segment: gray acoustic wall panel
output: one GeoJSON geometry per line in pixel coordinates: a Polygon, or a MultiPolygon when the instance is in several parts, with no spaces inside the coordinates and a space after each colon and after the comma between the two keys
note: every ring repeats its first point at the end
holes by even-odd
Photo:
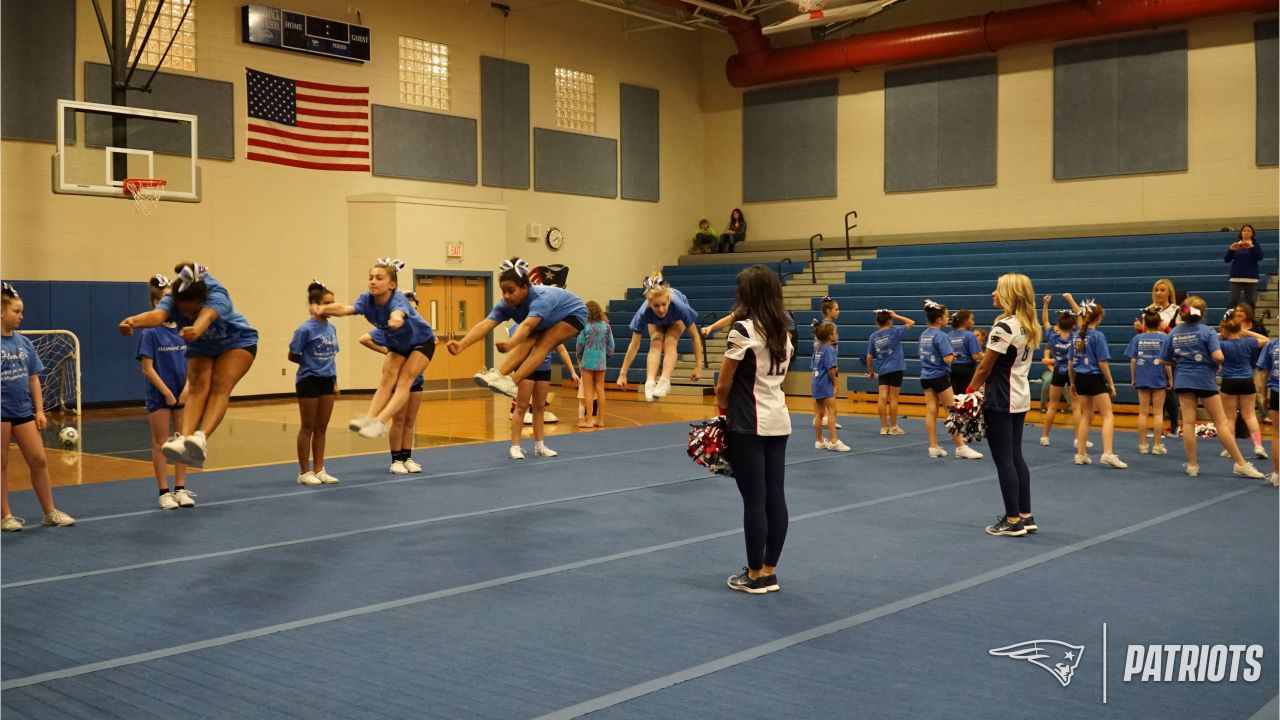
{"type": "Polygon", "coordinates": [[[1269,166],[1280,164],[1277,145],[1277,137],[1280,132],[1278,125],[1280,110],[1277,100],[1277,86],[1280,81],[1278,62],[1277,23],[1274,19],[1255,23],[1256,89],[1256,164],[1269,166]]]}
{"type": "Polygon", "coordinates": [[[1062,179],[1187,170],[1187,94],[1186,33],[1180,32],[1055,48],[1054,97],[1054,178],[1062,179]]]}
{"type": "MultiPolygon", "coordinates": [[[[232,83],[161,72],[155,77],[151,93],[129,92],[128,104],[132,107],[196,115],[198,119],[197,137],[199,157],[233,160],[235,148],[234,87],[232,83]]],[[[104,64],[85,62],[85,99],[90,102],[111,104],[110,66],[104,64]]],[[[86,140],[89,144],[98,146],[109,144],[110,132],[105,123],[90,123],[86,140]]],[[[184,154],[190,152],[185,147],[186,133],[177,132],[172,145],[175,153],[184,154]]],[[[133,85],[141,85],[152,71],[139,68],[134,76],[133,85]]]]}
{"type": "MultiPolygon", "coordinates": [[[[54,142],[56,133],[56,100],[75,99],[75,61],[76,15],[75,0],[3,0],[0,4],[0,135],[7,139],[47,141],[54,142]]],[[[74,138],[74,127],[68,127],[66,133],[70,138],[74,138]]]]}
{"type": "Polygon", "coordinates": [[[818,82],[743,92],[743,199],[747,202],[755,202],[837,196],[837,80],[824,80],[818,82]]]}
{"type": "Polygon", "coordinates": [[[534,189],[538,191],[616,198],[618,185],[617,140],[541,128],[534,128],[534,189]]]}
{"type": "Polygon", "coordinates": [[[657,89],[621,84],[620,89],[620,136],[619,140],[621,187],[621,198],[626,199],[658,202],[660,198],[659,111],[659,93],[657,89]]]}
{"type": "Polygon", "coordinates": [[[477,181],[477,124],[475,119],[377,105],[373,105],[371,119],[373,154],[372,173],[376,175],[475,185],[477,181]]]}
{"type": "Polygon", "coordinates": [[[996,182],[996,107],[997,87],[996,60],[991,59],[887,72],[885,76],[885,144],[884,187],[886,192],[992,185],[996,182]]]}
{"type": "Polygon", "coordinates": [[[530,131],[529,88],[529,68],[528,64],[481,56],[481,126],[482,148],[482,185],[524,189],[529,188],[530,161],[529,135],[530,131]]]}

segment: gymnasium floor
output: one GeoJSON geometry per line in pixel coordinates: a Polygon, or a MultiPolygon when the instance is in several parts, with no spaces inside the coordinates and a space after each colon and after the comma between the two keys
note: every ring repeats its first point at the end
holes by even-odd
{"type": "MultiPolygon", "coordinates": [[[[488,441],[505,421],[505,405],[492,397],[432,414],[439,446],[419,453],[423,475],[390,476],[383,453],[336,458],[328,464],[343,484],[309,489],[293,484],[289,404],[234,409],[237,435],[216,435],[212,453],[258,458],[274,451],[277,463],[207,470],[189,482],[200,495],[196,510],[159,511],[145,461],[133,479],[57,488],[58,504],[80,520],[71,530],[37,527],[3,537],[2,705],[5,718],[737,718],[1044,717],[1067,718],[1251,718],[1277,715],[1277,493],[1263,483],[1230,477],[1229,464],[1205,445],[1200,479],[1180,474],[1181,449],[1163,458],[1137,455],[1131,433],[1117,434],[1129,471],[1075,467],[1065,431],[1049,449],[1027,442],[1039,534],[995,539],[980,531],[1000,510],[991,461],[928,460],[920,421],[905,421],[906,437],[878,436],[873,418],[842,418],[853,454],[812,450],[807,416],[798,414],[788,457],[789,534],[779,573],[782,592],[754,597],[726,590],[723,579],[742,565],[741,505],[731,480],[705,475],[684,456],[685,419],[703,417],[704,405],[616,403],[614,428],[579,434],[565,422],[550,439],[561,457],[508,461],[504,441],[488,441]],[[1262,677],[1254,682],[1124,682],[1127,646],[1156,644],[1263,645],[1262,677]],[[1028,661],[992,656],[988,650],[1034,640],[1084,645],[1069,685],[1028,661]]],[[[86,424],[86,448],[126,458],[144,444],[124,416],[115,436],[86,424]]],[[[14,495],[18,514],[39,518],[29,491],[14,495]]],[[[337,431],[330,447],[374,445],[337,431]]],[[[554,408],[566,419],[574,412],[567,397],[554,408]]]]}

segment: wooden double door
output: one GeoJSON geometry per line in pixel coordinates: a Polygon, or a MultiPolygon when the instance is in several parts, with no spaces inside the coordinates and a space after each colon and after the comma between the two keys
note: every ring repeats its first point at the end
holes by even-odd
{"type": "Polygon", "coordinates": [[[486,367],[486,349],[489,343],[488,339],[476,343],[456,356],[450,355],[444,344],[451,339],[461,340],[470,328],[486,316],[489,309],[486,299],[490,278],[486,276],[424,275],[417,278],[416,291],[419,302],[419,312],[433,328],[437,339],[437,351],[425,374],[425,385],[427,390],[475,389],[472,376],[486,367]]]}

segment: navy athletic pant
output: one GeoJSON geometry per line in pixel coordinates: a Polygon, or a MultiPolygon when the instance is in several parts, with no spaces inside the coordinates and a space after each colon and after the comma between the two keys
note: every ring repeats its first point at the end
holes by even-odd
{"type": "Polygon", "coordinates": [[[1022,453],[1022,437],[1026,413],[1009,413],[987,410],[985,414],[987,437],[991,456],[996,465],[1006,516],[1012,517],[1022,513],[1030,513],[1030,474],[1022,453]]]}
{"type": "Polygon", "coordinates": [[[763,565],[776,566],[778,562],[787,533],[789,517],[784,493],[785,455],[789,436],[763,436],[730,432],[727,437],[727,456],[734,473],[736,482],[743,501],[745,540],[748,567],[759,571],[763,565]]]}

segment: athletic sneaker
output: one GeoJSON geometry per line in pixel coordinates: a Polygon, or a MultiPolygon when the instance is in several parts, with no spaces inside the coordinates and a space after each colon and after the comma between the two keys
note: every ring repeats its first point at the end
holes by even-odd
{"type": "Polygon", "coordinates": [[[905,431],[899,426],[895,425],[889,428],[888,434],[891,435],[898,436],[905,435],[905,431]]]}
{"type": "Polygon", "coordinates": [[[192,498],[197,495],[184,487],[174,491],[174,497],[180,507],[187,508],[195,507],[196,503],[192,498]]]}
{"type": "Polygon", "coordinates": [[[186,464],[187,462],[185,441],[183,436],[178,433],[174,433],[162,446],[162,453],[167,460],[171,463],[176,463],[186,464]]]}
{"type": "Polygon", "coordinates": [[[880,430],[879,434],[883,436],[889,434],[888,428],[884,427],[883,426],[880,430]]]}
{"type": "Polygon", "coordinates": [[[826,440],[820,440],[815,442],[814,449],[819,450],[824,450],[829,449],[830,445],[826,440]]]}
{"type": "Polygon", "coordinates": [[[1227,458],[1231,457],[1229,452],[1225,449],[1224,449],[1219,452],[1219,457],[1223,458],[1227,458]]]}
{"type": "Polygon", "coordinates": [[[1050,440],[1047,436],[1042,436],[1039,441],[1039,445],[1047,447],[1050,446],[1050,440]]]}
{"type": "MultiPolygon", "coordinates": [[[[1086,441],[1086,449],[1094,449],[1094,444],[1090,441],[1086,441]]],[[[1073,449],[1078,449],[1078,440],[1073,440],[1073,449]]]]}
{"type": "Polygon", "coordinates": [[[191,465],[198,468],[202,467],[207,456],[207,440],[204,432],[198,430],[191,435],[185,437],[184,440],[186,451],[187,464],[191,465]]]}
{"type": "Polygon", "coordinates": [[[1260,445],[1254,445],[1254,452],[1255,458],[1260,459],[1269,459],[1269,455],[1264,447],[1260,445]]]}
{"type": "Polygon", "coordinates": [[[558,453],[547,446],[541,443],[535,444],[534,451],[534,455],[542,457],[554,457],[558,456],[558,453]]]}
{"type": "Polygon", "coordinates": [[[1184,463],[1183,466],[1187,475],[1191,477],[1198,477],[1199,473],[1199,466],[1188,463],[1184,463]]]}
{"type": "Polygon", "coordinates": [[[1167,455],[1168,451],[1166,446],[1162,444],[1156,444],[1152,446],[1151,453],[1154,455],[1167,455]]]}
{"type": "Polygon", "coordinates": [[[934,446],[928,449],[928,454],[930,458],[943,458],[947,457],[947,453],[945,449],[940,447],[934,446]]]}
{"type": "Polygon", "coordinates": [[[1243,462],[1245,463],[1233,464],[1233,475],[1238,476],[1255,479],[1264,479],[1266,476],[1262,473],[1250,462],[1243,462]]]}
{"type": "Polygon", "coordinates": [[[961,445],[963,446],[957,447],[954,454],[956,458],[961,459],[980,460],[985,456],[967,445],[961,445]]]}
{"type": "Polygon", "coordinates": [[[169,510],[178,508],[179,506],[172,492],[166,492],[159,495],[158,501],[159,507],[163,510],[169,510]]]}
{"type": "Polygon", "coordinates": [[[1077,453],[1074,458],[1074,464],[1079,465],[1088,465],[1092,463],[1091,458],[1086,454],[1079,454],[1077,453]]]}
{"type": "Polygon", "coordinates": [[[523,420],[523,425],[533,425],[533,416],[531,410],[527,410],[524,415],[523,420]]]}
{"type": "Polygon", "coordinates": [[[836,440],[835,442],[828,444],[827,449],[837,452],[847,452],[852,451],[850,447],[840,440],[836,440]]]}
{"type": "Polygon", "coordinates": [[[56,509],[48,513],[45,513],[42,518],[42,525],[64,527],[75,525],[75,519],[63,512],[56,509]]]}
{"type": "Polygon", "coordinates": [[[1139,454],[1149,454],[1150,450],[1149,446],[1141,443],[1138,447],[1139,454]]]}
{"type": "Polygon", "coordinates": [[[1125,469],[1129,466],[1121,460],[1118,456],[1113,453],[1105,453],[1101,455],[1100,464],[1118,469],[1125,469]]]}
{"type": "Polygon", "coordinates": [[[25,522],[22,518],[18,518],[12,515],[8,515],[0,519],[0,531],[7,532],[17,532],[22,530],[25,522]]]}
{"type": "Polygon", "coordinates": [[[767,592],[775,592],[780,590],[776,574],[771,574],[760,577],[760,581],[765,584],[765,588],[767,592]]]}
{"type": "Polygon", "coordinates": [[[315,477],[323,484],[339,484],[339,479],[329,474],[324,469],[314,472],[315,477]]]}
{"type": "Polygon", "coordinates": [[[525,459],[525,454],[521,447],[517,445],[509,447],[509,458],[517,460],[521,460],[525,459]]]}
{"type": "Polygon", "coordinates": [[[656,397],[665,397],[669,394],[671,387],[670,379],[665,377],[660,377],[657,381],[654,388],[653,395],[656,397]]]}
{"type": "Polygon", "coordinates": [[[767,580],[768,576],[764,576],[754,579],[749,578],[748,568],[744,567],[740,574],[728,576],[727,584],[730,589],[751,594],[764,594],[768,592],[768,588],[770,584],[767,580]]]}
{"type": "Polygon", "coordinates": [[[1280,486],[1280,474],[1273,472],[1267,475],[1267,480],[1274,486],[1280,486]]]}
{"type": "Polygon", "coordinates": [[[304,473],[298,474],[296,482],[299,484],[310,486],[320,485],[321,481],[317,478],[313,472],[308,471],[304,473]]]}
{"type": "Polygon", "coordinates": [[[350,420],[348,426],[349,430],[353,432],[359,432],[372,418],[365,416],[357,417],[350,420]]]}
{"type": "Polygon", "coordinates": [[[835,426],[837,430],[839,430],[843,429],[843,426],[838,421],[835,426]]]}
{"type": "Polygon", "coordinates": [[[543,422],[546,424],[553,424],[558,423],[558,416],[552,412],[548,410],[543,410],[543,422]]]}
{"type": "Polygon", "coordinates": [[[422,471],[422,467],[415,461],[411,458],[410,458],[403,461],[404,468],[410,473],[419,473],[422,471]]]}
{"type": "Polygon", "coordinates": [[[388,428],[386,424],[376,418],[371,418],[357,433],[362,437],[372,439],[386,437],[388,434],[388,428]]]}
{"type": "Polygon", "coordinates": [[[655,381],[651,380],[647,380],[644,385],[644,397],[647,402],[654,402],[656,399],[654,392],[656,385],[655,381]]]}
{"type": "Polygon", "coordinates": [[[475,374],[473,378],[477,385],[512,398],[516,397],[518,390],[516,383],[508,376],[501,373],[496,369],[490,369],[483,372],[475,374]]]}
{"type": "Polygon", "coordinates": [[[1026,516],[1021,516],[1021,523],[1024,529],[1029,533],[1033,533],[1038,530],[1038,526],[1033,515],[1028,515],[1026,516]]]}
{"type": "Polygon", "coordinates": [[[392,462],[389,468],[389,473],[400,475],[406,474],[410,473],[403,461],[396,460],[392,462]]]}
{"type": "Polygon", "coordinates": [[[999,516],[994,524],[986,527],[985,532],[994,536],[1006,536],[1015,537],[1027,534],[1027,530],[1022,522],[1011,522],[1003,514],[999,516]]]}

